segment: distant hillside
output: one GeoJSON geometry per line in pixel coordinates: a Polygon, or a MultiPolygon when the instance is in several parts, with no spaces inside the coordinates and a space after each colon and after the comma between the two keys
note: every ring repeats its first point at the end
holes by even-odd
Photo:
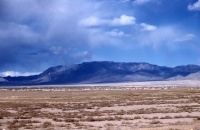
{"type": "Polygon", "coordinates": [[[65,84],[88,83],[101,83],[124,82],[129,82],[148,81],[152,81],[175,80],[182,80],[186,79],[195,80],[200,80],[200,66],[196,65],[192,65],[178,66],[173,68],[171,67],[160,66],[142,62],[138,63],[132,62],[133,63],[117,62],[101,61],[103,62],[85,62],[81,64],[77,64],[69,66],[63,65],[58,66],[49,68],[39,75],[23,77],[6,77],[0,78],[0,85],[31,85],[48,84],[46,85],[53,84],[65,84]]]}

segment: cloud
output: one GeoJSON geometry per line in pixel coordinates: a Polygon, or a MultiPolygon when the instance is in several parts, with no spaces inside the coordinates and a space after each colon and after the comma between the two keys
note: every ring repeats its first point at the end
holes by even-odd
{"type": "Polygon", "coordinates": [[[105,32],[105,31],[98,28],[91,28],[93,29],[89,29],[89,33],[90,37],[91,45],[93,48],[97,48],[101,46],[108,45],[113,45],[111,46],[115,45],[114,46],[118,44],[119,41],[115,38],[113,38],[115,37],[110,35],[112,35],[111,32],[105,32]]]}
{"type": "Polygon", "coordinates": [[[132,16],[123,15],[119,18],[114,18],[111,23],[111,25],[118,26],[122,26],[131,25],[135,24],[135,20],[137,20],[132,16]]]}
{"type": "Polygon", "coordinates": [[[134,36],[135,42],[139,44],[139,46],[143,46],[142,47],[146,46],[151,47],[156,50],[161,50],[159,49],[165,48],[171,51],[179,50],[183,49],[195,49],[192,47],[196,46],[195,43],[196,45],[195,36],[196,38],[195,34],[190,33],[186,33],[186,30],[182,30],[184,29],[179,27],[173,26],[159,26],[161,27],[157,27],[157,29],[152,31],[143,31],[139,32],[134,36]],[[177,43],[181,43],[181,42],[190,43],[192,44],[177,44],[177,43]],[[193,43],[189,42],[192,41],[193,39],[193,43]]]}
{"type": "MultiPolygon", "coordinates": [[[[122,28],[134,25],[136,20],[133,16],[126,14],[126,11],[121,11],[113,13],[114,8],[113,1],[104,1],[88,0],[84,1],[80,0],[73,1],[69,0],[50,0],[52,1],[44,0],[19,0],[14,1],[8,0],[1,0],[0,5],[4,7],[0,9],[0,63],[0,72],[11,70],[18,72],[22,72],[25,70],[28,72],[32,72],[43,71],[49,67],[58,65],[79,63],[85,61],[90,61],[93,56],[93,49],[102,45],[115,45],[120,43],[120,40],[114,38],[120,38],[128,36],[122,28]],[[99,26],[99,31],[95,31],[87,27],[99,26]],[[114,30],[117,26],[121,29],[114,30]],[[81,20],[83,24],[79,24],[81,20]]],[[[122,5],[121,1],[115,4],[122,5]]]]}
{"type": "Polygon", "coordinates": [[[175,39],[174,41],[177,42],[183,42],[192,40],[196,37],[195,36],[194,34],[188,34],[184,35],[175,39]]]}
{"type": "Polygon", "coordinates": [[[138,34],[138,36],[136,38],[137,42],[141,45],[149,45],[153,47],[154,48],[158,48],[160,46],[166,44],[164,45],[168,45],[172,43],[173,43],[174,40],[179,34],[180,33],[173,28],[168,26],[162,26],[164,27],[160,27],[153,31],[149,31],[145,33],[138,34]]]}
{"type": "MultiPolygon", "coordinates": [[[[0,68],[0,72],[11,70],[15,72],[39,72],[56,65],[67,64],[67,65],[95,59],[93,56],[98,57],[97,52],[101,49],[106,52],[108,52],[113,49],[114,51],[119,50],[122,52],[127,53],[121,48],[128,46],[135,49],[138,45],[142,45],[141,50],[144,44],[145,45],[156,47],[166,44],[172,44],[176,41],[182,41],[192,39],[190,35],[186,36],[187,32],[174,28],[175,24],[172,25],[175,17],[181,19],[188,17],[189,12],[185,15],[180,14],[179,8],[171,8],[178,10],[173,13],[169,13],[168,8],[172,6],[167,6],[159,0],[83,0],[55,0],[0,0],[0,68]],[[160,11],[155,10],[151,10],[152,4],[146,8],[142,6],[138,6],[157,2],[160,1],[159,7],[160,11]],[[162,15],[167,17],[158,18],[158,16],[162,15]],[[148,14],[153,14],[152,16],[148,14]]],[[[181,21],[179,27],[188,31],[186,24],[192,26],[191,31],[195,32],[197,26],[186,21],[181,21]]],[[[194,7],[198,7],[198,1],[193,5],[188,6],[188,9],[194,10],[194,7]]],[[[190,21],[196,20],[194,16],[190,21]]],[[[113,56],[113,60],[118,59],[113,56]]],[[[175,3],[172,7],[176,7],[175,3]]],[[[105,59],[109,59],[110,55],[109,56],[105,59]]]]}
{"type": "Polygon", "coordinates": [[[122,3],[126,3],[131,1],[130,0],[121,0],[122,3]]]}
{"type": "Polygon", "coordinates": [[[157,29],[157,27],[155,26],[144,23],[139,24],[142,26],[142,30],[148,31],[152,31],[157,29]]]}
{"type": "MultiPolygon", "coordinates": [[[[86,27],[86,29],[90,35],[89,37],[93,47],[98,47],[102,45],[117,46],[123,47],[125,46],[124,43],[128,41],[126,40],[129,39],[130,40],[135,42],[134,39],[140,39],[140,38],[137,38],[146,33],[145,32],[155,31],[157,28],[157,26],[152,25],[145,23],[137,23],[135,17],[126,15],[121,15],[120,17],[111,19],[101,19],[97,17],[92,16],[82,20],[81,21],[79,24],[84,27],[86,27]],[[138,36],[138,33],[142,33],[140,36],[138,36]],[[125,37],[128,38],[125,40],[124,40],[125,37]]],[[[144,39],[144,37],[141,38],[142,39],[144,39]]]]}
{"type": "Polygon", "coordinates": [[[106,32],[105,31],[105,35],[108,35],[114,37],[127,37],[131,35],[126,34],[122,31],[117,30],[119,29],[113,29],[113,30],[106,32]]]}
{"type": "Polygon", "coordinates": [[[67,49],[60,46],[53,46],[49,48],[49,52],[51,52],[53,54],[57,55],[62,54],[66,54],[68,52],[67,49]]]}
{"type": "Polygon", "coordinates": [[[102,28],[89,28],[89,34],[91,46],[93,49],[97,49],[103,47],[106,49],[106,47],[108,47],[121,48],[125,46],[124,44],[126,40],[127,41],[130,40],[131,36],[131,34],[127,33],[122,30],[115,28],[114,28],[110,30],[105,30],[102,28]]]}
{"type": "Polygon", "coordinates": [[[188,5],[188,10],[192,10],[191,11],[195,10],[200,11],[200,0],[198,0],[198,1],[191,5],[192,4],[188,5]]]}
{"type": "Polygon", "coordinates": [[[80,23],[80,24],[88,27],[97,26],[101,26],[108,25],[111,21],[110,20],[102,19],[99,18],[94,16],[90,16],[92,17],[89,17],[85,19],[83,19],[80,23]]]}
{"type": "Polygon", "coordinates": [[[13,42],[9,42],[6,44],[16,44],[31,45],[35,43],[38,39],[39,38],[38,34],[33,31],[29,26],[25,25],[12,22],[0,22],[0,28],[1,26],[0,35],[0,40],[1,42],[5,42],[8,41],[13,40],[13,42]],[[20,42],[16,42],[19,40],[20,40],[20,42]]]}
{"type": "Polygon", "coordinates": [[[9,76],[14,77],[20,76],[24,76],[37,75],[41,73],[39,72],[25,72],[25,73],[13,71],[4,71],[6,72],[1,72],[0,75],[0,77],[5,77],[9,76]]]}
{"type": "Polygon", "coordinates": [[[145,4],[152,1],[153,0],[134,0],[134,2],[133,3],[137,5],[140,5],[145,4]]]}
{"type": "Polygon", "coordinates": [[[18,0],[20,1],[3,0],[0,5],[5,5],[0,10],[0,63],[0,71],[15,70],[21,72],[25,70],[30,72],[41,71],[45,70],[49,67],[62,64],[71,64],[91,59],[91,52],[89,40],[86,30],[79,28],[78,21],[83,17],[78,14],[82,13],[87,12],[89,6],[93,2],[82,2],[81,0],[77,0],[73,2],[66,0],[58,0],[60,1],[53,0],[49,1],[45,0],[41,1],[37,0],[18,0]],[[89,55],[79,55],[82,51],[87,51],[89,55]],[[81,4],[82,7],[76,8],[76,6],[81,4]],[[77,55],[75,58],[74,55],[77,55]]]}
{"type": "Polygon", "coordinates": [[[122,15],[118,18],[110,19],[101,19],[97,17],[93,16],[87,18],[80,21],[80,24],[85,26],[88,27],[103,26],[125,26],[134,25],[136,20],[135,17],[132,16],[122,15]]]}

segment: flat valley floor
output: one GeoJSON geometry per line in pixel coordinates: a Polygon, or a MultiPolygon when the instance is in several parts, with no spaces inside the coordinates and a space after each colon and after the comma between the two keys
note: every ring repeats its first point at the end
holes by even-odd
{"type": "Polygon", "coordinates": [[[177,88],[162,90],[85,90],[45,91],[25,90],[27,91],[17,91],[2,89],[0,91],[0,129],[11,130],[22,130],[26,129],[37,130],[45,129],[50,130],[74,130],[78,129],[83,130],[200,130],[200,88],[188,88],[177,88]]]}

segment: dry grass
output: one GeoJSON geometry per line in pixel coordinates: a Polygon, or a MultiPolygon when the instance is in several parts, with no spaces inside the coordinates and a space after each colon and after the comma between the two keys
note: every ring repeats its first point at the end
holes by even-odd
{"type": "Polygon", "coordinates": [[[0,129],[30,129],[57,129],[61,128],[72,129],[105,129],[130,128],[128,129],[137,128],[143,129],[154,127],[158,125],[161,127],[167,126],[171,126],[173,123],[180,126],[188,124],[193,129],[199,128],[199,126],[192,127],[195,124],[200,123],[200,90],[198,89],[191,90],[190,88],[180,88],[182,89],[160,90],[108,90],[72,91],[54,92],[32,91],[22,92],[0,91],[0,129]],[[165,120],[171,120],[171,123],[165,123],[165,120]]]}
{"type": "Polygon", "coordinates": [[[50,122],[45,122],[42,124],[42,128],[47,128],[52,126],[52,123],[50,122]]]}

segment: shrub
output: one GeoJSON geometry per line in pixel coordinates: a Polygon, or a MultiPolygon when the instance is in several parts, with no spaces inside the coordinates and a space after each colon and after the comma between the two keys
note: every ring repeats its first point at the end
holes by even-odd
{"type": "Polygon", "coordinates": [[[42,125],[43,128],[47,128],[53,125],[52,124],[51,122],[44,122],[42,125]]]}
{"type": "Polygon", "coordinates": [[[88,117],[89,118],[85,118],[87,119],[85,120],[90,122],[97,121],[92,117],[88,117]]]}
{"type": "Polygon", "coordinates": [[[159,118],[161,119],[172,119],[172,117],[170,116],[166,116],[164,117],[159,118]]]}
{"type": "Polygon", "coordinates": [[[134,119],[141,119],[141,117],[139,116],[135,116],[134,119]]]}
{"type": "Polygon", "coordinates": [[[152,120],[154,121],[150,122],[150,124],[161,124],[163,123],[157,120],[152,120]]]}
{"type": "Polygon", "coordinates": [[[156,117],[153,117],[153,119],[158,119],[157,115],[156,117]]]}
{"type": "Polygon", "coordinates": [[[67,118],[66,120],[65,118],[65,122],[76,122],[76,120],[71,118],[67,118]]]}

